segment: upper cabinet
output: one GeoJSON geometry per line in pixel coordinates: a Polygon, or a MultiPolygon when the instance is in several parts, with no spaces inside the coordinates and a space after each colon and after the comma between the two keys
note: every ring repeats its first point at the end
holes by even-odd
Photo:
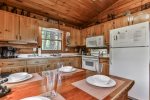
{"type": "Polygon", "coordinates": [[[9,12],[4,12],[4,39],[8,41],[13,41],[18,40],[19,28],[19,16],[15,14],[7,13],[9,12]]]}
{"type": "Polygon", "coordinates": [[[107,21],[109,22],[102,23],[101,26],[102,34],[104,35],[105,39],[105,44],[109,44],[109,33],[112,28],[113,30],[115,26],[114,25],[114,21],[107,21]]]}
{"type": "Polygon", "coordinates": [[[150,13],[144,12],[145,11],[137,13],[132,16],[133,18],[132,19],[132,23],[135,24],[143,22],[150,21],[150,13]]]}
{"type": "Polygon", "coordinates": [[[82,45],[81,40],[82,36],[81,38],[81,33],[79,29],[71,28],[70,33],[70,37],[68,46],[72,47],[81,46],[82,45]]]}
{"type": "Polygon", "coordinates": [[[2,11],[0,11],[0,40],[4,40],[4,12],[2,11]]]}
{"type": "Polygon", "coordinates": [[[3,41],[13,41],[18,40],[19,28],[19,16],[17,15],[2,11],[0,11],[0,40],[3,41]]]}
{"type": "Polygon", "coordinates": [[[28,43],[37,43],[37,38],[39,30],[39,25],[37,20],[35,19],[23,16],[22,16],[8,12],[4,11],[0,11],[0,41],[22,41],[28,43]]]}
{"type": "Polygon", "coordinates": [[[20,18],[20,37],[19,35],[20,40],[25,41],[31,43],[36,43],[37,42],[38,30],[39,30],[38,27],[39,29],[38,21],[35,19],[30,18],[22,16],[20,18]]]}
{"type": "Polygon", "coordinates": [[[129,22],[129,17],[127,16],[119,18],[118,18],[114,20],[114,28],[118,28],[130,25],[131,22],[129,22]]]}

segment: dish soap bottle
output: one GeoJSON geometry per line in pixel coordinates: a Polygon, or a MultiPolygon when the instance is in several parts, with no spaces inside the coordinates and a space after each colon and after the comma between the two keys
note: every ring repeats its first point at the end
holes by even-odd
{"type": "Polygon", "coordinates": [[[41,49],[39,45],[38,50],[38,56],[41,56],[41,49]]]}

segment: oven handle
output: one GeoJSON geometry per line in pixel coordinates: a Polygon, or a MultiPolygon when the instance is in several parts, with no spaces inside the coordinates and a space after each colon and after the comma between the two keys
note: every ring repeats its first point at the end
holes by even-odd
{"type": "Polygon", "coordinates": [[[85,58],[81,60],[86,61],[98,61],[98,59],[91,59],[93,60],[89,59],[85,59],[85,58]]]}

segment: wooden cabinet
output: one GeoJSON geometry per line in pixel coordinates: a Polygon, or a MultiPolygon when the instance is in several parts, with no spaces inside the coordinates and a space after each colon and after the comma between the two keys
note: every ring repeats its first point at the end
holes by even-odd
{"type": "Polygon", "coordinates": [[[60,62],[61,62],[65,65],[63,66],[72,66],[78,68],[82,68],[82,62],[81,57],[61,57],[63,58],[58,58],[42,59],[36,59],[20,60],[0,60],[0,75],[1,73],[4,74],[9,74],[19,72],[37,73],[39,73],[46,70],[52,70],[57,68],[57,64],[60,62]]]}
{"type": "Polygon", "coordinates": [[[86,45],[86,40],[87,34],[86,36],[87,32],[87,29],[85,28],[86,29],[82,29],[81,32],[81,45],[84,46],[86,45]]]}
{"type": "Polygon", "coordinates": [[[0,40],[4,40],[4,12],[2,11],[0,11],[0,40]]]}
{"type": "Polygon", "coordinates": [[[30,18],[22,16],[20,16],[20,38],[19,36],[20,40],[31,43],[37,43],[38,31],[39,26],[38,25],[38,21],[35,19],[30,18]]]}
{"type": "Polygon", "coordinates": [[[101,67],[102,65],[102,70],[101,74],[105,75],[109,75],[109,58],[100,58],[99,60],[101,67]]]}
{"type": "Polygon", "coordinates": [[[114,20],[114,27],[115,29],[118,28],[130,25],[131,22],[129,22],[129,17],[127,16],[119,18],[118,18],[114,20]]]}
{"type": "Polygon", "coordinates": [[[54,59],[49,59],[48,62],[47,68],[48,70],[52,70],[57,68],[57,63],[60,62],[60,58],[52,58],[54,59]]]}
{"type": "Polygon", "coordinates": [[[0,41],[22,41],[30,43],[37,43],[37,39],[39,30],[39,25],[37,20],[35,19],[23,16],[19,16],[19,15],[4,11],[0,11],[0,41]]]}
{"type": "Polygon", "coordinates": [[[101,24],[97,25],[95,25],[95,36],[97,36],[102,35],[102,31],[101,24]]]}
{"type": "Polygon", "coordinates": [[[71,28],[70,35],[70,44],[68,46],[74,47],[77,46],[81,46],[82,42],[81,44],[81,40],[82,36],[81,38],[81,33],[79,29],[71,28]]]}
{"type": "Polygon", "coordinates": [[[65,63],[64,64],[64,66],[72,66],[78,68],[82,68],[82,64],[81,57],[64,57],[66,58],[61,58],[61,62],[65,63]]]}
{"type": "Polygon", "coordinates": [[[19,16],[15,14],[12,14],[8,12],[0,11],[0,40],[3,41],[13,41],[18,40],[19,28],[19,16]]]}
{"type": "Polygon", "coordinates": [[[150,21],[150,13],[149,13],[142,11],[143,12],[139,12],[133,15],[132,23],[135,24],[143,22],[150,21]]]}
{"type": "Polygon", "coordinates": [[[0,61],[0,65],[1,73],[5,74],[5,73],[9,74],[18,72],[22,72],[26,71],[26,61],[24,60],[13,60],[9,61],[0,61]]]}
{"type": "Polygon", "coordinates": [[[81,57],[63,57],[61,58],[49,59],[48,62],[48,67],[47,65],[48,70],[56,69],[57,67],[57,63],[59,62],[63,63],[64,66],[72,66],[78,68],[82,68],[81,64],[82,66],[82,62],[81,57]]]}
{"type": "Polygon", "coordinates": [[[19,28],[19,16],[15,14],[12,14],[8,12],[4,12],[4,39],[8,41],[13,41],[18,40],[19,28]]]}
{"type": "Polygon", "coordinates": [[[38,64],[40,65],[37,64],[35,65],[27,65],[27,72],[30,73],[39,73],[43,71],[46,71],[47,69],[47,65],[45,64],[38,64]]]}
{"type": "Polygon", "coordinates": [[[33,59],[31,60],[27,60],[27,72],[30,73],[37,73],[47,70],[47,61],[48,63],[47,59],[33,59]]]}
{"type": "Polygon", "coordinates": [[[114,21],[107,21],[109,22],[102,23],[101,26],[102,34],[104,34],[105,40],[105,44],[109,44],[109,38],[110,30],[113,29],[114,29],[114,21]]]}

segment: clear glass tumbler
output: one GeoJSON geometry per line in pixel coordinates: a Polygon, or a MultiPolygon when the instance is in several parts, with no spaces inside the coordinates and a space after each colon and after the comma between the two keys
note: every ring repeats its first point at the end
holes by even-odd
{"type": "Polygon", "coordinates": [[[43,85],[45,89],[47,92],[46,96],[52,98],[53,98],[57,96],[57,90],[58,88],[61,84],[61,75],[58,70],[48,70],[50,71],[45,71],[41,72],[44,74],[42,76],[44,77],[43,81],[43,85]]]}

